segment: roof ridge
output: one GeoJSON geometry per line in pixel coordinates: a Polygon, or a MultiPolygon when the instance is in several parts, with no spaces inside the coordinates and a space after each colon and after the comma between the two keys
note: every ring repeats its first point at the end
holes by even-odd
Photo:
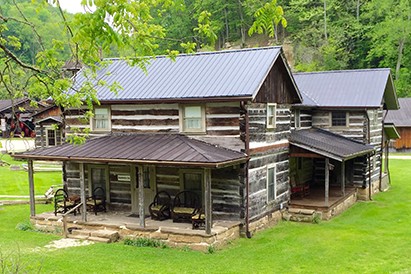
{"type": "MultiPolygon", "coordinates": [[[[317,107],[319,104],[317,100],[316,100],[312,97],[302,90],[299,91],[302,93],[304,93],[304,95],[314,102],[317,107]]],[[[303,99],[301,104],[304,105],[304,101],[303,99]]]]}
{"type": "Polygon", "coordinates": [[[391,71],[390,68],[368,68],[364,69],[353,69],[339,70],[321,71],[302,72],[293,72],[293,75],[299,75],[316,74],[335,73],[339,73],[358,72],[364,72],[379,71],[383,71],[387,70],[391,71]]]}
{"type": "MultiPolygon", "coordinates": [[[[214,55],[230,53],[242,52],[257,51],[263,50],[278,49],[283,48],[280,46],[268,46],[266,47],[245,48],[241,49],[230,49],[215,51],[198,52],[192,53],[182,53],[177,55],[177,57],[190,57],[195,56],[210,55],[214,55]]],[[[169,58],[169,56],[165,55],[158,55],[154,56],[145,56],[137,57],[134,59],[145,58],[149,59],[164,58],[169,58]]],[[[124,61],[126,60],[120,57],[111,57],[109,58],[105,58],[102,60],[117,61],[124,61]]]]}
{"type": "Polygon", "coordinates": [[[204,150],[187,141],[188,140],[196,140],[191,138],[190,138],[184,135],[178,134],[176,134],[177,138],[179,139],[202,155],[204,158],[210,161],[211,160],[209,156],[207,156],[204,150]]]}

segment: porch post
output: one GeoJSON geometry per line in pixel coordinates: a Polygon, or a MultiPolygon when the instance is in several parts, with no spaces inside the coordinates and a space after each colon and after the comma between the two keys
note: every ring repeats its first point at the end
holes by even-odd
{"type": "Polygon", "coordinates": [[[212,222],[212,208],[211,189],[211,170],[209,169],[205,169],[204,172],[205,193],[205,228],[206,234],[211,234],[212,222]]]}
{"type": "Polygon", "coordinates": [[[325,206],[328,206],[329,202],[329,158],[325,158],[325,206]]]}
{"type": "Polygon", "coordinates": [[[35,199],[34,182],[34,178],[33,173],[34,175],[33,168],[33,160],[28,160],[28,172],[29,186],[30,204],[30,216],[33,217],[36,215],[35,210],[35,199]]]}
{"type": "Polygon", "coordinates": [[[342,161],[341,166],[341,181],[342,179],[341,186],[342,195],[344,198],[345,194],[345,161],[342,161]]]}
{"type": "Polygon", "coordinates": [[[143,167],[142,165],[138,165],[138,181],[139,201],[139,214],[140,226],[144,228],[145,226],[145,217],[144,198],[144,172],[143,167]]]}
{"type": "Polygon", "coordinates": [[[83,212],[82,216],[82,220],[83,222],[87,222],[87,206],[86,199],[85,182],[84,167],[84,163],[80,163],[79,165],[80,177],[80,195],[82,206],[82,212],[83,212]]]}

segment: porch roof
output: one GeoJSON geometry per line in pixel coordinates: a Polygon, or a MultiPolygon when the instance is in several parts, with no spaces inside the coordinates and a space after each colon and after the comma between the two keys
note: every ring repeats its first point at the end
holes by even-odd
{"type": "Polygon", "coordinates": [[[83,145],[64,144],[60,146],[37,149],[18,154],[13,157],[18,158],[40,160],[90,162],[119,163],[152,164],[159,164],[179,166],[188,166],[218,168],[244,162],[247,160],[246,154],[213,145],[178,134],[112,134],[101,137],[87,140],[83,145]]]}
{"type": "Polygon", "coordinates": [[[365,145],[361,143],[334,133],[324,130],[316,128],[312,128],[310,129],[296,130],[291,133],[290,142],[293,145],[317,154],[340,161],[348,160],[353,158],[371,153],[374,151],[374,147],[370,145],[365,145]]]}

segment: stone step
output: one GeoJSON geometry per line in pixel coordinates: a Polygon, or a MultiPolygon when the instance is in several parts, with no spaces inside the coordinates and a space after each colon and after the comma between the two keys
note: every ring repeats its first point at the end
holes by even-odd
{"type": "Polygon", "coordinates": [[[106,243],[115,242],[119,239],[119,234],[117,231],[109,230],[99,230],[77,229],[70,229],[71,233],[69,234],[69,238],[74,238],[93,241],[98,242],[102,242],[106,243]]]}
{"type": "Polygon", "coordinates": [[[318,223],[322,218],[322,213],[317,211],[308,209],[290,208],[289,210],[284,212],[283,215],[283,219],[288,221],[303,222],[314,223],[318,223]]]}

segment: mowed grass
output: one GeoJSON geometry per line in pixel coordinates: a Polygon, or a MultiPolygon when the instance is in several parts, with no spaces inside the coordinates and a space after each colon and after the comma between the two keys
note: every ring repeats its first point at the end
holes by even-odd
{"type": "MultiPolygon", "coordinates": [[[[14,250],[17,244],[23,256],[23,263],[33,266],[32,270],[41,266],[41,273],[411,273],[411,267],[411,201],[411,186],[408,179],[411,174],[411,160],[390,160],[391,169],[392,187],[388,192],[375,195],[373,201],[358,203],[341,215],[330,221],[317,224],[308,224],[284,222],[270,229],[257,233],[250,239],[240,239],[233,242],[226,247],[211,254],[180,249],[137,248],[120,243],[110,244],[100,244],[56,250],[48,250],[43,247],[47,242],[56,239],[55,235],[15,230],[16,223],[27,221],[29,213],[29,206],[8,206],[0,211],[0,242],[2,251],[14,250]]],[[[38,210],[50,210],[48,205],[39,205],[38,210]]]]}
{"type": "MultiPolygon", "coordinates": [[[[10,170],[10,166],[0,166],[0,195],[29,195],[28,172],[24,170],[14,171],[10,170]]],[[[58,185],[62,183],[62,176],[61,172],[35,172],[34,176],[35,188],[35,194],[40,195],[44,194],[50,187],[52,185],[58,185]]],[[[10,155],[6,154],[0,156],[1,160],[10,164],[11,165],[20,166],[26,163],[25,161],[17,161],[13,159],[10,155]]]]}

